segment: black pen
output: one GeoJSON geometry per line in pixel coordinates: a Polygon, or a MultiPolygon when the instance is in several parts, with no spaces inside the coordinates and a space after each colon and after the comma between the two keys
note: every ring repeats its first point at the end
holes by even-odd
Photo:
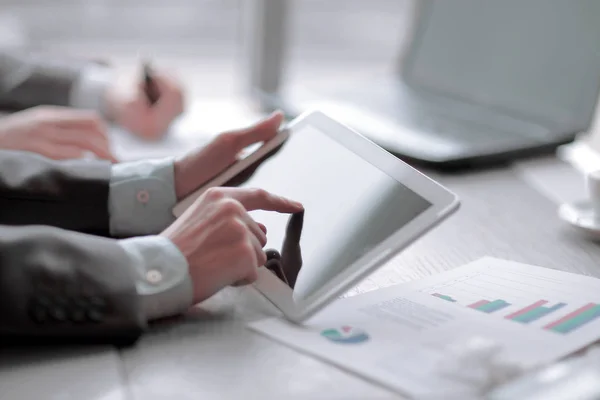
{"type": "Polygon", "coordinates": [[[155,80],[154,81],[152,70],[148,62],[144,62],[143,66],[144,82],[144,88],[147,99],[152,107],[158,100],[160,96],[155,80]]]}

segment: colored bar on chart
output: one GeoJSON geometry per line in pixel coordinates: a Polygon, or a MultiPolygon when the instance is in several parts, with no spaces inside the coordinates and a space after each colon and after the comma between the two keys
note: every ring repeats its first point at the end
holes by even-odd
{"type": "Polygon", "coordinates": [[[567,305],[565,303],[559,303],[551,307],[543,307],[541,306],[510,319],[517,322],[526,323],[532,322],[561,308],[567,305]]]}
{"type": "Polygon", "coordinates": [[[432,296],[437,297],[450,302],[456,302],[456,300],[450,296],[441,294],[439,293],[433,293],[432,296]]]}
{"type": "Polygon", "coordinates": [[[468,306],[470,308],[478,309],[480,307],[489,303],[491,303],[487,300],[481,300],[468,306]]]}
{"type": "Polygon", "coordinates": [[[502,309],[511,305],[511,304],[506,302],[506,301],[500,299],[478,306],[476,309],[483,312],[490,313],[502,309]]]}
{"type": "Polygon", "coordinates": [[[551,329],[578,316],[584,312],[587,311],[597,305],[594,303],[588,303],[588,304],[578,309],[551,323],[543,327],[546,329],[551,329]]]}
{"type": "Polygon", "coordinates": [[[555,332],[566,334],[592,321],[600,316],[600,306],[594,303],[590,303],[560,319],[544,327],[555,332]]]}
{"type": "Polygon", "coordinates": [[[519,316],[531,311],[547,303],[547,301],[545,300],[540,300],[524,308],[517,311],[506,316],[504,317],[507,319],[512,319],[519,316]]]}

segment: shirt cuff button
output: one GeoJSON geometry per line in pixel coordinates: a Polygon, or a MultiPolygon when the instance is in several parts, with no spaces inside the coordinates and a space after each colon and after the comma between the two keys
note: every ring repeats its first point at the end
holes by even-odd
{"type": "Polygon", "coordinates": [[[138,202],[142,203],[144,204],[148,202],[150,198],[150,196],[147,190],[140,190],[137,194],[136,199],[137,197],[138,202]]]}
{"type": "Polygon", "coordinates": [[[149,283],[153,284],[157,284],[161,282],[163,277],[160,271],[156,270],[151,270],[146,273],[146,279],[149,283]]]}

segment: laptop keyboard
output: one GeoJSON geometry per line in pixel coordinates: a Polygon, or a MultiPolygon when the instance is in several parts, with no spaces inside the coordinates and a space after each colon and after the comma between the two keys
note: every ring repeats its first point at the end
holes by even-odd
{"type": "Polygon", "coordinates": [[[393,89],[388,81],[386,85],[374,83],[369,90],[362,91],[361,88],[333,96],[336,100],[348,104],[352,104],[358,108],[367,109],[371,115],[378,115],[386,119],[390,122],[419,133],[423,139],[427,138],[440,141],[471,143],[481,140],[489,143],[491,138],[504,141],[516,138],[528,137],[542,140],[548,133],[546,129],[540,126],[500,115],[496,115],[492,118],[484,119],[479,111],[471,111],[446,109],[447,105],[431,103],[427,100],[419,98],[417,94],[399,85],[393,89]]]}
{"type": "Polygon", "coordinates": [[[432,113],[426,114],[425,113],[416,115],[412,114],[407,118],[398,117],[397,122],[416,131],[427,132],[434,134],[441,135],[448,140],[468,141],[470,142],[479,138],[484,139],[488,141],[490,137],[497,137],[501,134],[505,139],[506,135],[515,136],[521,136],[520,134],[502,131],[488,124],[477,123],[472,121],[462,120],[432,113]]]}
{"type": "Polygon", "coordinates": [[[521,129],[501,129],[493,125],[480,120],[462,118],[441,113],[433,107],[417,104],[412,104],[408,107],[400,109],[397,108],[391,109],[390,104],[377,106],[371,103],[367,106],[371,111],[375,111],[384,115],[393,122],[404,127],[414,131],[420,132],[424,135],[431,135],[443,139],[455,141],[462,141],[471,143],[479,139],[489,142],[490,138],[497,138],[500,140],[505,140],[509,137],[520,137],[524,136],[523,127],[518,127],[521,129]]]}

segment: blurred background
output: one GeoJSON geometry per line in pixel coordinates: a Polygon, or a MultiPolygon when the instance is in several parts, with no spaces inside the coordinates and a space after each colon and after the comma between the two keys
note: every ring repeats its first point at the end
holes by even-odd
{"type": "MultiPolygon", "coordinates": [[[[140,56],[151,55],[157,64],[173,69],[185,80],[186,86],[193,97],[212,98],[233,98],[243,93],[247,76],[241,68],[244,64],[244,37],[248,29],[247,15],[258,2],[235,0],[1,0],[2,29],[11,31],[3,36],[41,49],[107,58],[120,68],[138,68],[140,56]]],[[[364,0],[300,0],[290,2],[288,28],[289,34],[286,75],[291,81],[300,81],[306,78],[323,79],[339,78],[340,66],[349,75],[391,68],[403,30],[403,23],[407,2],[400,0],[370,0],[366,8],[364,0]]]]}
{"type": "MultiPolygon", "coordinates": [[[[500,157],[511,160],[517,154],[553,150],[589,128],[589,111],[600,74],[600,58],[590,51],[600,37],[600,30],[595,28],[599,2],[584,0],[569,2],[534,0],[501,2],[405,0],[166,0],[0,0],[0,40],[5,44],[109,60],[125,76],[140,73],[140,60],[151,59],[154,65],[173,71],[183,81],[189,105],[186,117],[192,130],[213,133],[257,119],[258,111],[266,111],[265,98],[278,91],[277,101],[266,101],[269,107],[280,107],[293,98],[296,103],[288,108],[298,111],[297,93],[315,88],[319,94],[328,92],[327,88],[349,88],[360,81],[354,104],[375,112],[376,118],[361,114],[361,121],[344,121],[395,154],[433,163],[500,157]],[[462,106],[460,97],[466,94],[472,111],[438,121],[437,109],[416,113],[392,98],[413,93],[392,88],[399,81],[397,71],[403,51],[411,46],[417,19],[420,31],[437,36],[419,47],[422,60],[410,79],[426,93],[428,84],[445,75],[433,92],[452,82],[454,92],[441,110],[462,106]],[[371,77],[388,77],[390,81],[369,87],[371,77]],[[464,115],[481,120],[465,127],[464,115]],[[498,118],[521,119],[517,124],[498,122],[498,118]],[[376,126],[385,116],[387,125],[376,126]],[[413,131],[401,136],[404,127],[413,131]],[[538,115],[541,108],[550,115],[538,115]],[[427,56],[436,53],[436,62],[427,56]]],[[[428,107],[440,99],[417,99],[428,107]]]]}

